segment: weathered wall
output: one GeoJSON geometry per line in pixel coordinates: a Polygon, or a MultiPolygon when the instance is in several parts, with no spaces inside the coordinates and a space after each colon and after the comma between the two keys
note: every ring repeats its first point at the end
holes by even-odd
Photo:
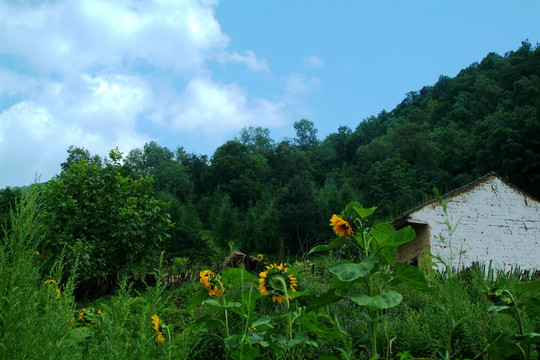
{"type": "Polygon", "coordinates": [[[415,240],[402,245],[398,247],[397,252],[396,261],[408,261],[416,259],[416,261],[421,260],[417,259],[422,255],[422,251],[426,251],[431,252],[430,239],[430,226],[427,224],[420,224],[414,223],[409,225],[411,225],[415,232],[416,236],[415,240]]]}
{"type": "Polygon", "coordinates": [[[469,266],[474,262],[488,264],[491,260],[494,267],[507,270],[513,267],[519,266],[523,269],[540,269],[540,203],[511,187],[507,185],[497,177],[493,176],[486,181],[453,197],[446,200],[447,204],[448,222],[455,229],[450,237],[443,208],[437,203],[431,204],[409,215],[409,222],[430,224],[430,236],[431,253],[438,254],[446,259],[454,256],[453,267],[460,267],[469,266]],[[452,247],[448,247],[451,241],[452,247]]]}

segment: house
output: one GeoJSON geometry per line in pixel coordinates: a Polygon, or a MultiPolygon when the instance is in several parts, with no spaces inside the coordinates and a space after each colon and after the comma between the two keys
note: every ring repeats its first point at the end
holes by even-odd
{"type": "MultiPolygon", "coordinates": [[[[411,224],[416,233],[416,238],[411,242],[398,247],[397,260],[402,261],[423,261],[422,254],[424,250],[443,259],[449,264],[451,259],[452,267],[461,268],[470,266],[476,262],[506,271],[518,267],[522,269],[535,270],[540,269],[540,202],[492,172],[464,186],[445,194],[441,198],[446,205],[446,212],[437,198],[408,211],[392,222],[396,230],[411,224]]],[[[445,267],[441,262],[435,259],[441,269],[445,267]]]]}

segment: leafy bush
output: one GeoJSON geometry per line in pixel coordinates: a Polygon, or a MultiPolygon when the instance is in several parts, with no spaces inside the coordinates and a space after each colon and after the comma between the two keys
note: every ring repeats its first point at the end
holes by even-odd
{"type": "Polygon", "coordinates": [[[116,273],[141,263],[155,261],[156,251],[163,240],[167,238],[171,224],[165,203],[153,197],[152,179],[144,176],[137,179],[121,176],[120,169],[121,153],[114,149],[110,154],[110,161],[106,167],[84,161],[75,162],[57,178],[51,180],[43,186],[44,218],[47,229],[45,238],[40,247],[49,266],[60,257],[64,257],[67,266],[71,266],[79,262],[79,282],[87,287],[93,281],[103,279],[110,273],[116,278],[116,273]]]}

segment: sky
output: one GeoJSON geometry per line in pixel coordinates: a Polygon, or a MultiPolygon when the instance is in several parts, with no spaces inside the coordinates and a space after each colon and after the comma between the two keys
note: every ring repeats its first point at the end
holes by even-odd
{"type": "Polygon", "coordinates": [[[355,127],[365,119],[396,107],[409,92],[433,85],[441,75],[454,77],[463,69],[492,52],[500,54],[517,50],[526,38],[533,46],[540,42],[540,0],[374,1],[278,0],[268,1],[244,0],[0,0],[0,187],[29,185],[35,181],[47,181],[59,172],[70,145],[84,147],[93,155],[105,156],[116,146],[125,154],[153,140],[173,151],[180,146],[189,153],[212,155],[217,147],[238,136],[243,127],[266,127],[275,141],[295,137],[294,123],[302,119],[312,120],[321,140],[341,126],[355,127]]]}

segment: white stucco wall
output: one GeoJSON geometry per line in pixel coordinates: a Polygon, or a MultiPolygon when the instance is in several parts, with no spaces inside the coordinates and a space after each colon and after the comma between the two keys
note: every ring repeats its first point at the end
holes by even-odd
{"type": "Polygon", "coordinates": [[[540,269],[540,203],[504,183],[497,176],[491,176],[488,180],[453,197],[446,199],[447,207],[448,221],[455,229],[451,237],[445,223],[446,217],[442,207],[436,203],[428,205],[409,215],[408,220],[413,223],[430,224],[430,250],[432,254],[438,254],[448,260],[450,256],[450,249],[445,241],[451,240],[452,250],[454,256],[453,267],[468,267],[474,262],[479,262],[487,265],[492,261],[492,267],[507,270],[517,266],[523,269],[540,269]]]}

